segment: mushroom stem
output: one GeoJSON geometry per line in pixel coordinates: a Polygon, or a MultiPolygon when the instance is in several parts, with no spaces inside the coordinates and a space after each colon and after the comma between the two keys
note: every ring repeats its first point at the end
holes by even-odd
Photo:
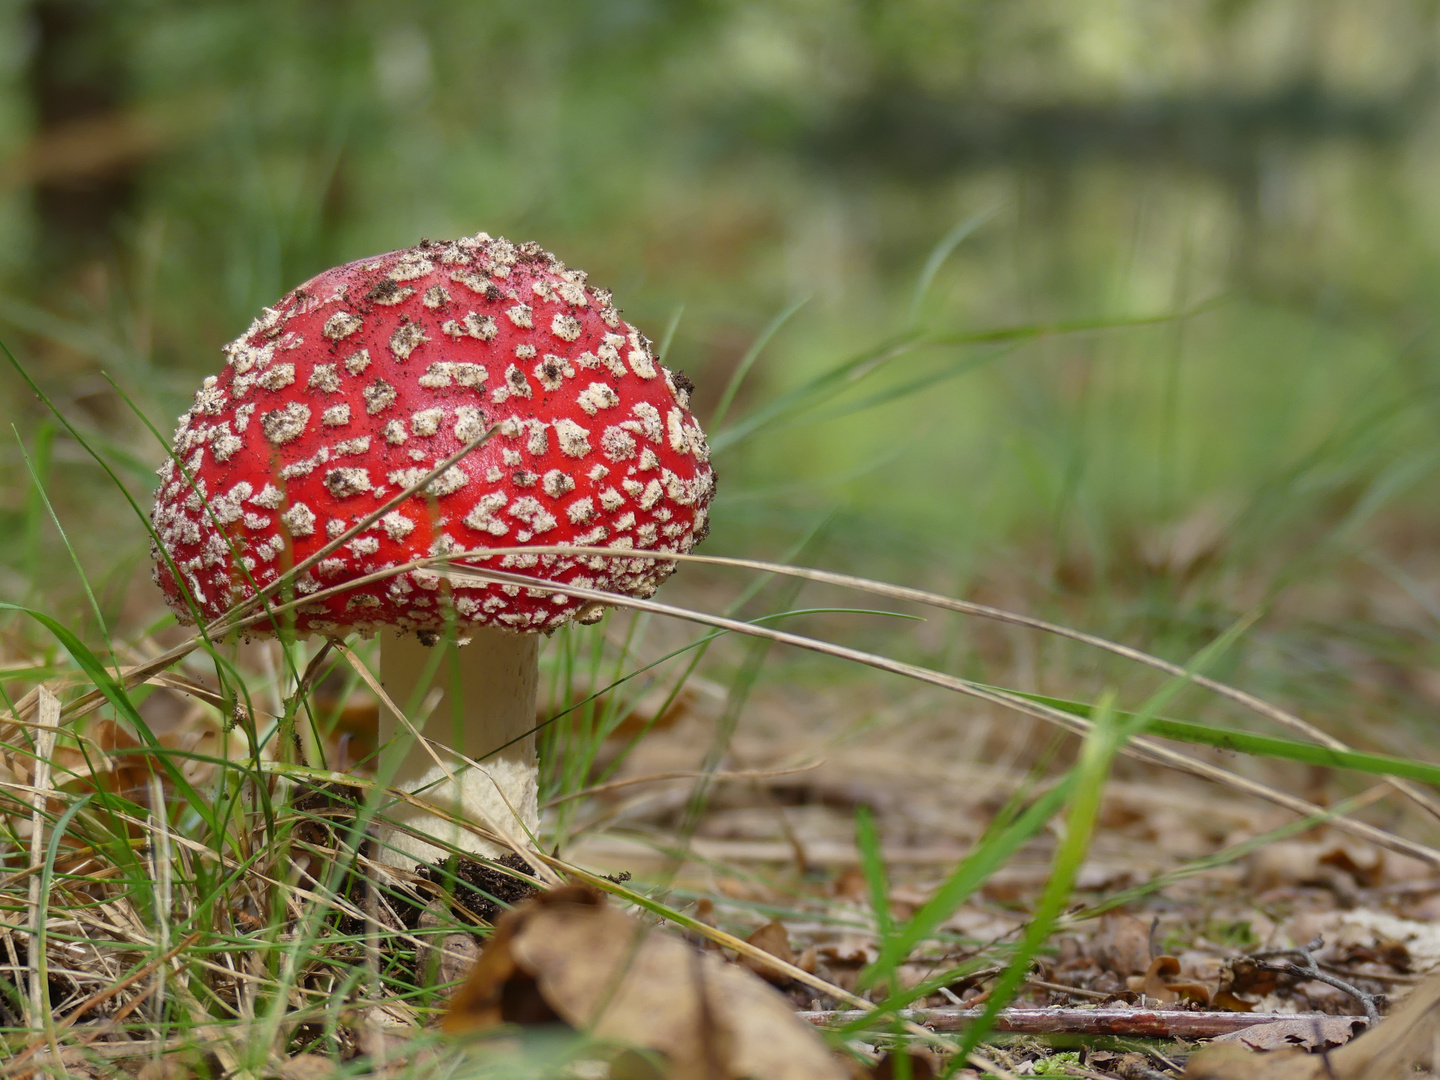
{"type": "MultiPolygon", "coordinates": [[[[538,671],[538,636],[476,627],[466,646],[444,642],[426,647],[412,634],[386,638],[381,644],[381,680],[392,701],[402,710],[435,688],[443,694],[420,730],[433,742],[434,756],[416,739],[409,749],[392,783],[475,824],[493,823],[521,841],[538,826],[538,770],[534,728],[538,671]],[[437,650],[444,651],[432,678],[421,685],[437,650]],[[451,747],[481,765],[471,769],[445,749],[451,747]],[[455,778],[453,783],[436,764],[436,755],[455,778]]],[[[399,803],[387,815],[398,823],[484,857],[495,857],[509,850],[488,844],[469,832],[409,804],[399,803]]],[[[384,840],[381,858],[393,865],[444,861],[448,852],[395,829],[384,840]]],[[[405,729],[387,710],[381,709],[379,732],[381,746],[405,729]]]]}

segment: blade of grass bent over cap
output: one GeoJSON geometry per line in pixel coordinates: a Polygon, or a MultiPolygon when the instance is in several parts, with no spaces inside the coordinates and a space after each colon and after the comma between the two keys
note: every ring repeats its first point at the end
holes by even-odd
{"type": "MultiPolygon", "coordinates": [[[[148,662],[127,669],[119,685],[128,688],[140,684],[200,647],[208,635],[218,635],[264,621],[270,614],[245,616],[244,612],[256,602],[265,602],[268,597],[254,597],[203,628],[200,633],[166,651],[148,662]]],[[[323,547],[308,559],[294,567],[266,589],[280,588],[289,578],[349,540],[399,503],[412,495],[490,437],[498,429],[493,427],[436,466],[391,500],[323,547]]],[[[98,689],[81,696],[66,708],[64,718],[68,722],[86,715],[108,697],[103,690],[98,689]]],[[[298,606],[293,603],[275,608],[298,606]]]]}
{"type": "MultiPolygon", "coordinates": [[[[1077,733],[1088,733],[1092,724],[1088,720],[1006,693],[989,690],[974,682],[847,647],[659,603],[489,570],[455,569],[455,561],[494,555],[492,548],[422,559],[372,576],[375,580],[416,567],[449,567],[445,572],[463,581],[522,582],[527,587],[567,593],[612,604],[669,615],[689,621],[730,629],[741,634],[772,637],[776,641],[898,674],[1045,719],[1077,733]]],[[[1127,744],[1123,752],[1241,790],[1304,815],[1317,810],[1313,804],[1163,746],[1147,738],[1133,738],[1127,744]]],[[[1336,827],[1364,839],[1415,857],[1440,867],[1440,851],[1355,820],[1337,818],[1336,827]]],[[[635,554],[631,549],[617,549],[616,554],[628,558],[635,554]]],[[[323,589],[308,598],[312,600],[326,596],[323,589]]],[[[369,582],[367,577],[347,587],[369,582]]]]}
{"type": "MultiPolygon", "coordinates": [[[[1029,616],[906,586],[898,586],[840,573],[751,559],[689,554],[653,554],[636,552],[630,557],[662,558],[676,562],[750,569],[772,574],[801,577],[811,581],[843,587],[1037,630],[1081,643],[1175,676],[1187,675],[1185,667],[1105,638],[1029,616]]],[[[1187,676],[1194,684],[1238,704],[1317,743],[1339,751],[1352,751],[1348,744],[1299,717],[1249,693],[1196,672],[1187,676]]],[[[1390,785],[1434,816],[1440,817],[1440,802],[1401,778],[1390,778],[1390,785]]],[[[529,547],[534,553],[563,551],[612,554],[612,548],[581,548],[569,549],[529,547]]]]}

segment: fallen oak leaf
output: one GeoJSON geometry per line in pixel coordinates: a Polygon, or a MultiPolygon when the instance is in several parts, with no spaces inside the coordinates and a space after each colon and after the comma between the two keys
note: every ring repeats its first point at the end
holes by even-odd
{"type": "Polygon", "coordinates": [[[1225,960],[1221,967],[1219,982],[1219,992],[1233,997],[1243,994],[1262,996],[1274,992],[1279,984],[1278,974],[1273,970],[1264,967],[1250,956],[1242,955],[1225,960]]]}
{"type": "Polygon", "coordinates": [[[649,926],[606,904],[602,894],[583,886],[565,886],[535,898],[501,918],[467,982],[457,991],[442,1027],[452,1035],[488,1029],[501,1024],[560,1020],[595,1037],[665,1054],[672,1080],[764,1077],[768,1080],[845,1080],[846,1072],[813,1030],[796,1017],[787,1001],[750,972],[696,950],[672,932],[649,926]]]}
{"type": "Polygon", "coordinates": [[[1261,1024],[1217,1037],[1214,1042],[1234,1042],[1256,1052],[1284,1049],[1300,1049],[1311,1052],[1328,1050],[1348,1043],[1367,1028],[1367,1022],[1361,1017],[1318,1014],[1310,1016],[1299,1016],[1261,1024]]]}
{"type": "Polygon", "coordinates": [[[1303,1051],[1279,1050],[1258,1054],[1234,1043],[1213,1043],[1189,1059],[1183,1080],[1384,1080],[1405,1075],[1430,1059],[1440,1024],[1440,976],[1434,976],[1419,984],[1406,998],[1395,1013],[1354,1040],[1332,1051],[1312,1054],[1303,1051]]]}

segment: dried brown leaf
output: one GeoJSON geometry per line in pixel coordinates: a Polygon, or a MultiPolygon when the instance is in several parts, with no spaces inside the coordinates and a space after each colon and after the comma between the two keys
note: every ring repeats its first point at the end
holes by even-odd
{"type": "Polygon", "coordinates": [[[758,1076],[773,1080],[844,1080],[845,1072],[813,1030],[797,1018],[786,1000],[746,970],[695,950],[675,933],[649,926],[607,905],[600,893],[571,885],[544,895],[503,917],[477,963],[475,972],[456,995],[443,1027],[450,1033],[478,1030],[503,1022],[526,1022],[522,1013],[540,1001],[568,1024],[604,1039],[665,1054],[673,1080],[758,1076]]]}
{"type": "MultiPolygon", "coordinates": [[[[795,964],[795,957],[786,928],[779,921],[772,921],[759,928],[746,939],[749,943],[790,964],[795,964]]],[[[792,981],[790,976],[748,956],[740,958],[742,964],[768,982],[778,986],[786,986],[792,981]]]]}
{"type": "Polygon", "coordinates": [[[1325,1058],[1297,1050],[1280,1050],[1261,1055],[1233,1044],[1222,1044],[1209,1046],[1188,1061],[1183,1076],[1184,1080],[1316,1080],[1325,1075],[1322,1070],[1325,1058]]]}
{"type": "Polygon", "coordinates": [[[1325,1054],[1283,1050],[1258,1054],[1232,1042],[1212,1044],[1189,1060],[1184,1076],[1188,1080],[1321,1080],[1386,1080],[1408,1074],[1417,1066],[1429,1064],[1440,1027],[1440,976],[1435,976],[1416,987],[1393,1015],[1347,1044],[1325,1054]]]}
{"type": "Polygon", "coordinates": [[[1144,976],[1131,976],[1126,983],[1132,991],[1143,992],[1146,996],[1165,1003],[1172,1003],[1184,1000],[1194,1001],[1208,1005],[1210,998],[1209,988],[1202,983],[1170,981],[1182,971],[1180,960],[1168,955],[1154,958],[1144,976]]]}
{"type": "Polygon", "coordinates": [[[1267,1051],[1283,1049],[1299,1049],[1310,1051],[1326,1050],[1346,1044],[1367,1028],[1364,1020],[1351,1016],[1314,1015],[1296,1017],[1258,1025],[1218,1037],[1215,1042],[1233,1042],[1255,1051],[1267,1051]]]}

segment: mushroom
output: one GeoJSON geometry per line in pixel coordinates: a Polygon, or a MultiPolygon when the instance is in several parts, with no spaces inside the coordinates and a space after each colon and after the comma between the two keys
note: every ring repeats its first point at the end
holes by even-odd
{"type": "MultiPolygon", "coordinates": [[[[156,581],[182,622],[215,619],[363,520],[491,428],[494,435],[294,580],[297,599],[420,558],[483,548],[608,546],[663,554],[689,551],[705,534],[714,481],[704,434],[689,410],[689,381],[659,365],[648,340],[620,317],[609,295],[533,243],[517,244],[482,233],[448,243],[431,242],[332,268],[293,290],[226,348],[224,370],[206,379],[180,424],[153,508],[156,581]]],[[[402,763],[395,784],[466,820],[533,835],[538,824],[535,722],[538,634],[599,617],[598,605],[563,593],[412,568],[293,608],[293,632],[335,637],[394,629],[381,643],[381,674],[388,696],[402,708],[412,699],[442,637],[470,640],[444,657],[434,681],[445,693],[432,713],[430,733],[481,768],[416,744],[402,763]]],[[[675,567],[663,559],[513,552],[459,562],[582,588],[646,598],[675,567]]],[[[396,808],[386,859],[435,861],[445,852],[406,833],[411,829],[478,855],[500,854],[473,834],[406,803],[396,808]]],[[[393,718],[382,708],[381,742],[396,734],[393,718]]],[[[284,617],[249,633],[289,632],[284,617]]]]}

